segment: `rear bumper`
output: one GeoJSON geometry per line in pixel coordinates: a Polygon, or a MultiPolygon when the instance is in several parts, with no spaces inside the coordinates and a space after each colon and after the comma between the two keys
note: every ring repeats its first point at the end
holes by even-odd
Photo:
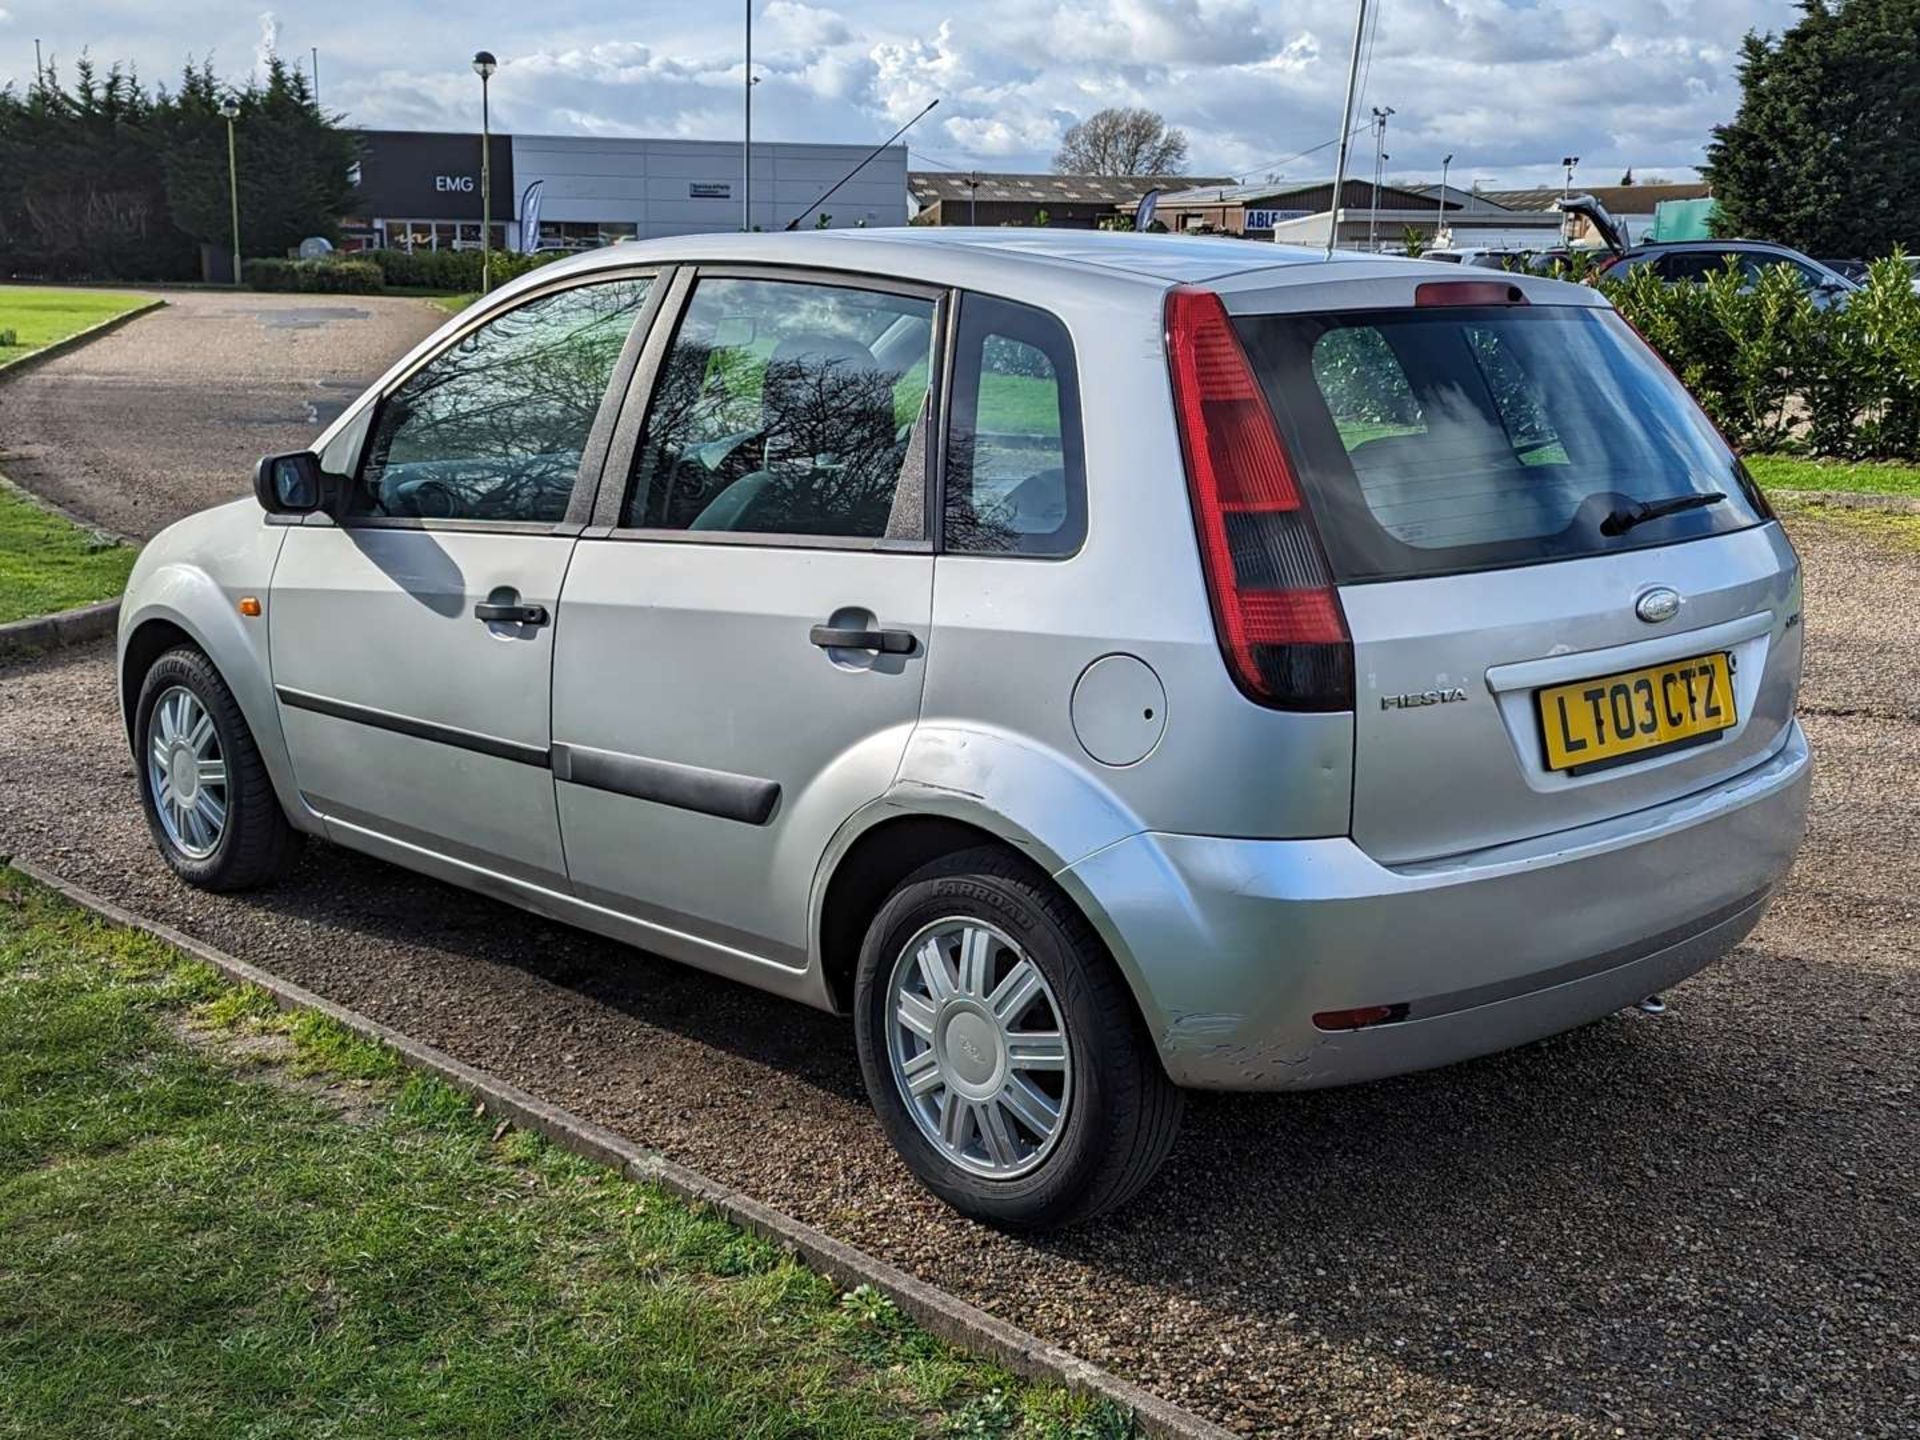
{"type": "Polygon", "coordinates": [[[1382,867],[1347,839],[1268,841],[1144,833],[1098,852],[1058,876],[1095,919],[1133,984],[1171,1077],[1185,1086],[1257,1090],[1329,1086],[1435,1066],[1513,1046],[1587,1022],[1684,979],[1734,947],[1760,919],[1802,838],[1812,759],[1797,723],[1773,757],[1726,783],[1655,808],[1556,835],[1418,865],[1382,867]],[[1355,1031],[1323,1032],[1311,1023],[1316,1013],[1376,1005],[1405,1006],[1404,1019],[1355,1031]]]}

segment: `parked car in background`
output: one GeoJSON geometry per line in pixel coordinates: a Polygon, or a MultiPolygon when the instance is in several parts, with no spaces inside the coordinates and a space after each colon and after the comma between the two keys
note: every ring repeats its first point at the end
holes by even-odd
{"type": "Polygon", "coordinates": [[[185,882],[222,891],[270,882],[312,834],[813,1006],[850,1014],[868,1095],[904,1161],[938,1197],[989,1223],[1039,1230],[1097,1214],[1139,1191],[1170,1151],[1186,1087],[1269,1090],[1335,1085],[1449,1063],[1586,1023],[1674,984],[1730,950],[1759,920],[1800,843],[1812,762],[1794,712],[1804,629],[1797,557],[1758,489],[1681,385],[1594,289],[1523,274],[1460,273],[1413,260],[1183,238],[1051,231],[905,229],[677,237],[619,246],[538,269],[483,299],[404,358],[303,452],[262,460],[253,498],[185,519],[142,550],[121,606],[118,681],[141,804],[160,854],[185,882]]]}
{"type": "Polygon", "coordinates": [[[1844,304],[1861,286],[1821,262],[1785,246],[1756,241],[1724,240],[1634,246],[1610,261],[1602,273],[1613,278],[1624,278],[1629,271],[1646,266],[1667,283],[1696,283],[1708,279],[1731,263],[1741,272],[1749,285],[1769,268],[1787,266],[1821,308],[1844,304]]]}

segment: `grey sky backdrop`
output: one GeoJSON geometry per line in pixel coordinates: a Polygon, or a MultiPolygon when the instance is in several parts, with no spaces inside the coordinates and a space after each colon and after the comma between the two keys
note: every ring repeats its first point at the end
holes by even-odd
{"type": "MultiPolygon", "coordinates": [[[[876,142],[935,95],[943,104],[910,136],[915,165],[1044,170],[1065,127],[1107,104],[1147,104],[1189,133],[1193,173],[1330,174],[1332,150],[1288,160],[1335,134],[1354,14],[1350,0],[755,0],[755,138],[876,142]]],[[[132,61],[145,78],[171,80],[188,56],[211,55],[222,74],[244,73],[269,45],[303,67],[317,44],[323,102],[358,125],[477,129],[479,83],[466,64],[475,48],[490,48],[503,63],[493,85],[495,125],[507,131],[739,138],[744,3],[676,0],[477,0],[448,6],[348,0],[275,10],[224,0],[0,0],[0,83],[29,81],[36,36],[67,75],[84,50],[98,62],[132,61]]],[[[1730,118],[1739,97],[1733,71],[1742,34],[1791,25],[1797,8],[1783,0],[1379,0],[1364,103],[1393,106],[1389,174],[1433,174],[1451,150],[1458,180],[1555,181],[1563,153],[1583,156],[1582,179],[1611,184],[1628,164],[1640,175],[1690,176],[1712,124],[1730,118]]]]}

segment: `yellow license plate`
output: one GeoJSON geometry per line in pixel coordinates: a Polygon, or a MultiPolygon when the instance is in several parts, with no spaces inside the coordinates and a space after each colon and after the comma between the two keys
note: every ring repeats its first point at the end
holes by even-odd
{"type": "Polygon", "coordinates": [[[1578,773],[1711,740],[1737,722],[1731,660],[1723,652],[1542,689],[1536,695],[1548,768],[1578,773]]]}

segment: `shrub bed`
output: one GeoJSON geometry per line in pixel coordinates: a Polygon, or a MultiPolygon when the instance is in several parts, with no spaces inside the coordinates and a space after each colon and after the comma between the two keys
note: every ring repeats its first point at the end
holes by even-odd
{"type": "Polygon", "coordinates": [[[269,258],[248,261],[243,264],[243,278],[254,290],[282,292],[372,294],[382,291],[385,283],[380,267],[361,258],[342,258],[296,260],[269,258]]]}
{"type": "MultiPolygon", "coordinates": [[[[359,252],[355,258],[377,266],[388,286],[456,293],[478,292],[482,287],[482,253],[477,250],[404,251],[388,249],[359,252]]],[[[491,259],[492,281],[496,286],[562,256],[556,251],[529,256],[507,251],[493,251],[491,259]]]]}
{"type": "Polygon", "coordinates": [[[1755,453],[1788,452],[1848,460],[1920,460],[1920,296],[1902,259],[1896,255],[1873,262],[1863,290],[1826,310],[1784,265],[1750,283],[1732,267],[1700,284],[1664,284],[1645,266],[1616,281],[1603,278],[1600,285],[1622,313],[1668,362],[1736,449],[1755,453]]]}

